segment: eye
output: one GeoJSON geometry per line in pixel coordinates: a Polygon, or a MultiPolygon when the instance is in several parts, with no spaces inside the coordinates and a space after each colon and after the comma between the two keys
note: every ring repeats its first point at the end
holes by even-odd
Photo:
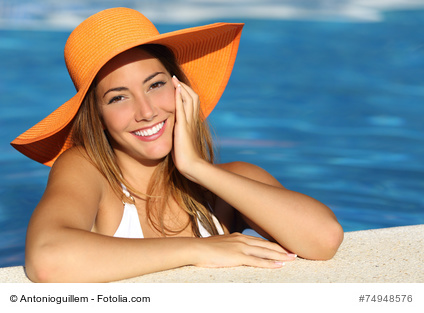
{"type": "Polygon", "coordinates": [[[108,103],[109,104],[115,103],[120,101],[124,99],[124,96],[123,96],[119,95],[121,96],[116,96],[110,99],[108,103]]]}
{"type": "Polygon", "coordinates": [[[165,85],[165,82],[161,81],[157,81],[159,82],[156,82],[151,85],[150,85],[149,89],[151,90],[159,88],[165,85]]]}

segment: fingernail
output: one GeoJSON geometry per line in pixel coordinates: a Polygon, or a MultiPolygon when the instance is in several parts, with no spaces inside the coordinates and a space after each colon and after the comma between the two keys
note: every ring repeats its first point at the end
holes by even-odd
{"type": "Polygon", "coordinates": [[[273,263],[279,266],[284,266],[285,264],[285,263],[280,261],[276,261],[273,263]]]}
{"type": "Polygon", "coordinates": [[[172,77],[176,79],[178,81],[180,80],[174,75],[172,77]]]}
{"type": "Polygon", "coordinates": [[[296,258],[298,256],[295,254],[287,254],[287,256],[296,258]]]}

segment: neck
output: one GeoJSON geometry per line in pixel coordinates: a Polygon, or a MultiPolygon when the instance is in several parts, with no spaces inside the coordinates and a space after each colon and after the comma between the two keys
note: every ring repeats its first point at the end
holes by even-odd
{"type": "Polygon", "coordinates": [[[141,161],[134,158],[125,153],[119,151],[115,151],[117,159],[118,166],[120,167],[122,174],[125,180],[134,188],[141,192],[145,193],[155,170],[160,166],[164,159],[158,160],[151,160],[141,161]]]}

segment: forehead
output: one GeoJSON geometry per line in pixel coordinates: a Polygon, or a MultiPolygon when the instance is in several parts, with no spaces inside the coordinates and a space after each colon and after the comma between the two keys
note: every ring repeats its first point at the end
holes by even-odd
{"type": "Polygon", "coordinates": [[[97,81],[99,82],[105,77],[119,69],[121,69],[128,65],[132,64],[139,61],[148,61],[143,64],[163,69],[164,67],[159,60],[154,57],[142,49],[137,47],[121,53],[113,58],[101,68],[97,75],[97,81]]]}

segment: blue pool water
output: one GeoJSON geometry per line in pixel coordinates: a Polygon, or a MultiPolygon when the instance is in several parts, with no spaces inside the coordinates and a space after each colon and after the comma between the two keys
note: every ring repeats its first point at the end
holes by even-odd
{"type": "MultiPolygon", "coordinates": [[[[161,32],[217,21],[245,22],[238,58],[227,89],[210,119],[217,136],[220,161],[241,160],[254,163],[268,170],[288,188],[310,195],[330,206],[346,231],[419,224],[424,224],[424,122],[424,38],[421,31],[424,25],[424,10],[367,10],[357,15],[340,7],[329,13],[325,6],[316,7],[309,1],[282,1],[288,5],[298,4],[291,17],[281,8],[262,13],[245,7],[233,17],[222,7],[199,21],[186,18],[166,22],[148,5],[149,14],[156,17],[161,32]]],[[[96,1],[87,1],[87,7],[66,1],[54,4],[72,13],[65,16],[31,5],[32,1],[22,1],[24,6],[17,8],[3,1],[0,7],[0,57],[0,255],[0,267],[23,264],[26,227],[33,209],[43,193],[49,169],[24,157],[10,147],[9,142],[24,130],[33,125],[74,94],[73,86],[67,74],[62,55],[63,47],[71,29],[80,17],[88,15],[99,9],[96,1]]],[[[256,2],[272,7],[281,1],[256,2]]],[[[339,1],[332,4],[337,6],[356,1],[339,1]]],[[[331,1],[315,1],[315,5],[331,1]]]]}

